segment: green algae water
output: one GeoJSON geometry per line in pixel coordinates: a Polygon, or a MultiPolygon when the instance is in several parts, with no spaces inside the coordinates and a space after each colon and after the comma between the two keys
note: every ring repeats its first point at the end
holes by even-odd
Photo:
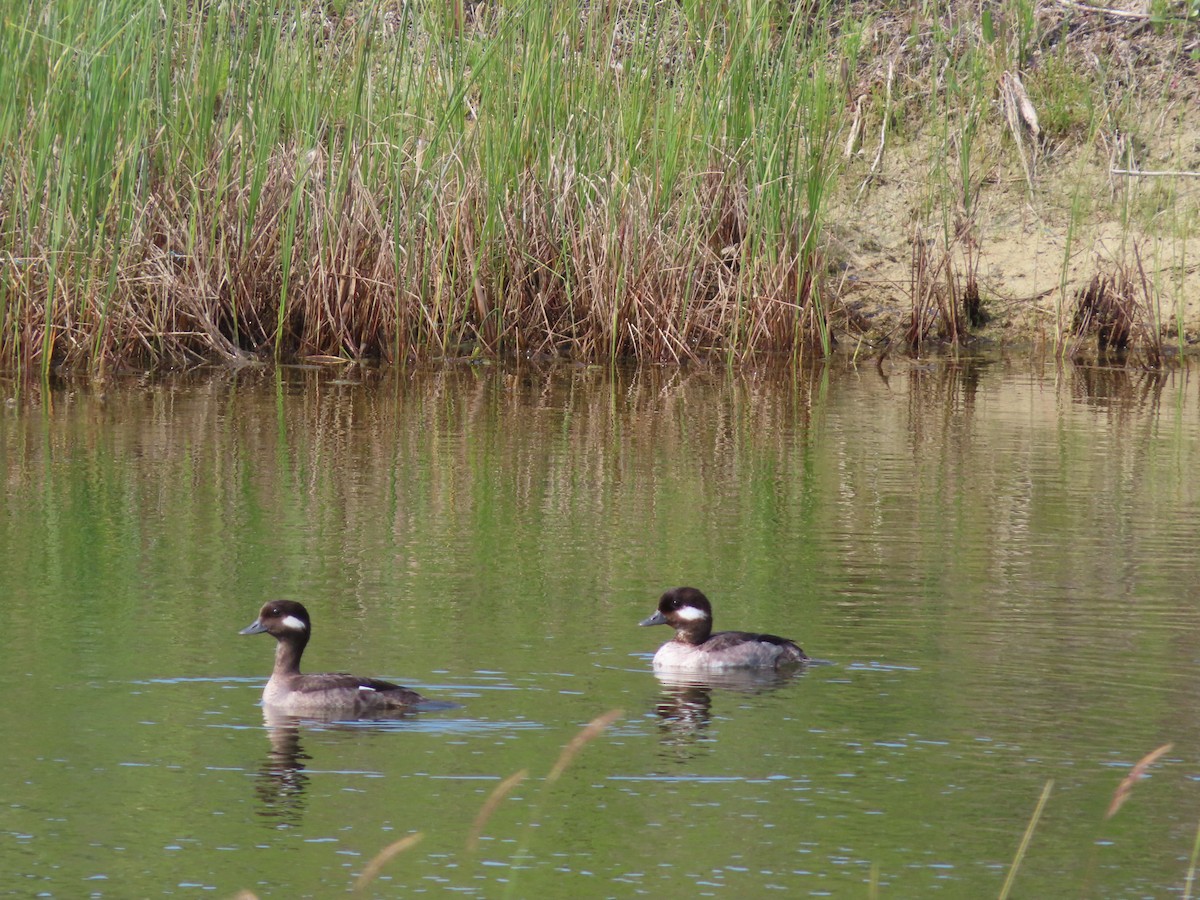
{"type": "Polygon", "coordinates": [[[1015,896],[1159,897],[1183,893],[1200,812],[1200,392],[1191,373],[1035,367],[998,358],[733,375],[705,370],[454,366],[406,373],[287,368],[18,393],[0,412],[4,489],[0,529],[0,895],[36,897],[326,897],[349,891],[381,850],[412,834],[421,840],[383,864],[361,896],[587,897],[686,896],[996,897],[1045,785],[1053,785],[1015,883],[1015,896]],[[237,635],[267,598],[301,599],[315,620],[306,670],[345,669],[408,684],[447,707],[380,722],[265,721],[258,699],[271,665],[272,639],[237,635]],[[667,630],[637,628],[666,587],[699,586],[713,599],[717,627],[776,631],[824,662],[790,678],[685,683],[655,677],[648,662],[667,630]],[[1143,755],[1172,742],[1113,818],[1103,818],[1116,789],[1143,755]],[[546,776],[588,721],[615,709],[615,722],[578,749],[557,781],[546,776]],[[490,794],[519,771],[528,773],[477,822],[490,794]]]}

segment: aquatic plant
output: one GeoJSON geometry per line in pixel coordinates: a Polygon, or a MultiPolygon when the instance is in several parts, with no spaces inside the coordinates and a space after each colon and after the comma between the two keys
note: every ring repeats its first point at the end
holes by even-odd
{"type": "Polygon", "coordinates": [[[712,352],[736,354],[830,342],[819,268],[824,195],[836,172],[832,149],[841,124],[844,90],[825,62],[838,54],[830,3],[807,3],[784,15],[776,4],[597,5],[527,2],[440,12],[429,6],[342,4],[344,12],[295,0],[250,6],[119,0],[110,4],[4,5],[7,97],[0,115],[0,141],[9,160],[0,192],[0,361],[32,374],[60,365],[101,371],[116,361],[182,362],[209,357],[336,355],[348,358],[519,352],[678,360],[712,352]]]}
{"type": "MultiPolygon", "coordinates": [[[[986,249],[977,216],[1001,166],[1023,161],[1027,192],[1034,194],[1033,153],[1053,156],[1056,146],[1027,142],[1030,116],[1043,102],[1056,141],[1113,141],[1132,100],[1110,100],[1104,79],[1090,85],[1066,57],[1065,15],[1103,15],[1064,7],[1044,16],[1027,0],[993,5],[802,2],[585,3],[580,0],[442,5],[284,0],[255,4],[70,0],[33,6],[0,0],[6,27],[0,35],[0,148],[0,366],[32,376],[62,368],[104,374],[115,365],[330,356],[389,360],[477,354],[554,354],[589,360],[741,359],[765,351],[798,356],[830,353],[838,329],[853,331],[842,312],[838,232],[863,221],[860,205],[891,178],[885,151],[904,141],[928,151],[929,184],[915,221],[941,230],[947,250],[961,232],[986,249]]],[[[1189,10],[1168,2],[1155,23],[1183,34],[1189,10]]],[[[1175,219],[1179,245],[1193,217],[1184,211],[1175,219]]],[[[1182,59],[1191,45],[1180,36],[1173,46],[1182,59]]]]}

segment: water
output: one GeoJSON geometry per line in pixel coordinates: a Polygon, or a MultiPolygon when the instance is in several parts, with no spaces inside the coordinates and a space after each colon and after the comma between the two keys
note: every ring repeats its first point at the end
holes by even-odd
{"type": "Polygon", "coordinates": [[[1054,782],[1016,881],[1016,896],[1158,897],[1182,894],[1200,814],[1195,697],[1200,687],[1200,403],[1190,374],[1042,367],[1002,359],[834,367],[819,374],[466,366],[398,374],[299,368],[204,375],[21,395],[0,411],[4,496],[0,525],[0,895],[59,897],[204,896],[321,897],[346,892],[383,848],[418,832],[421,841],[384,864],[362,896],[865,896],[997,896],[1045,785],[1054,782]],[[272,596],[302,599],[315,617],[307,669],[343,668],[392,679],[455,705],[386,722],[265,722],[256,701],[270,666],[271,638],[236,634],[272,596]],[[707,591],[720,626],[777,630],[829,663],[775,683],[670,684],[654,678],[648,662],[667,630],[636,628],[665,588],[687,582],[707,591]],[[1117,786],[1146,752],[1174,743],[1110,821],[1102,818],[1117,786]],[[587,721],[618,708],[618,720],[578,750],[557,782],[546,775],[587,721]],[[528,773],[498,804],[468,851],[474,820],[504,778],[528,773]]]}

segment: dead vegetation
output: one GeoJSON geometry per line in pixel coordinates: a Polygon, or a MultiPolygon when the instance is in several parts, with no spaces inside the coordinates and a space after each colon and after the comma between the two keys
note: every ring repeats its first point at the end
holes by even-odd
{"type": "Polygon", "coordinates": [[[912,261],[910,283],[911,311],[904,341],[914,353],[919,354],[933,342],[957,346],[970,338],[971,330],[984,324],[988,318],[980,296],[977,274],[978,256],[975,242],[966,223],[961,221],[949,246],[935,249],[932,240],[925,237],[919,228],[915,229],[912,241],[912,261]]]}
{"type": "MultiPolygon", "coordinates": [[[[0,364],[25,373],[191,364],[198,361],[325,356],[389,361],[478,354],[665,361],[829,352],[841,331],[883,343],[900,333],[914,352],[968,341],[995,313],[997,297],[979,269],[990,240],[980,201],[1021,179],[1026,202],[1044,222],[1062,211],[1044,208],[1045,173],[1068,149],[1124,147],[1121,163],[1134,172],[1140,159],[1115,100],[1099,92],[1089,121],[1067,102],[1092,78],[1102,90],[1156,98],[1162,115],[1193,92],[1200,42],[1176,25],[1193,13],[1184,4],[1169,4],[1164,23],[1069,3],[947,5],[924,11],[893,3],[809,4],[747,23],[722,7],[704,21],[638,4],[555,9],[544,35],[522,30],[512,44],[489,44],[513,29],[503,9],[456,5],[452,16],[414,20],[391,4],[376,20],[352,1],[301,40],[316,41],[331,94],[360,82],[362,97],[386,77],[429,85],[423,104],[458,104],[455,114],[378,111],[364,98],[346,114],[312,108],[313,131],[263,121],[228,85],[191,100],[210,145],[166,147],[170,121],[122,142],[96,139],[96,169],[70,174],[71,144],[20,145],[50,101],[28,92],[19,129],[0,136],[17,163],[0,175],[0,364]],[[879,327],[846,311],[841,292],[864,285],[841,275],[843,253],[826,239],[827,227],[850,228],[871,225],[910,232],[907,324],[879,327]],[[546,85],[592,73],[596,98],[610,90],[617,106],[567,106],[557,95],[525,99],[505,92],[527,84],[530,62],[501,66],[509,83],[480,75],[503,53],[523,50],[544,39],[530,58],[563,66],[546,85]],[[914,141],[929,146],[927,194],[908,201],[907,218],[876,221],[874,202],[898,180],[891,154],[914,141]],[[687,115],[713,117],[648,154],[643,146],[667,129],[659,98],[682,84],[699,98],[687,115]],[[777,63],[786,48],[822,34],[827,43],[803,82],[777,63]],[[956,223],[937,248],[926,238],[938,216],[956,223]],[[407,39],[404,51],[390,73],[375,55],[407,39]],[[661,122],[621,134],[624,118],[661,122]],[[406,124],[391,130],[372,128],[395,114],[406,124]],[[572,132],[565,124],[587,119],[601,124],[572,132]],[[738,114],[748,124],[736,135],[726,123],[738,114]],[[645,93],[630,101],[623,92],[636,82],[645,93]],[[454,43],[438,43],[436,28],[445,26],[454,43]],[[828,73],[823,94],[811,86],[828,73]],[[778,122],[763,113],[777,103],[778,122]]],[[[1075,319],[1055,325],[1061,347],[1095,327],[1105,350],[1138,343],[1161,348],[1162,321],[1142,312],[1122,326],[1125,305],[1145,306],[1161,279],[1139,261],[1127,282],[1105,275],[1082,292],[1075,319]]],[[[288,97],[290,70],[262,105],[288,97]]],[[[241,16],[225,37],[252,32],[253,17],[241,16]]]]}
{"type": "Polygon", "coordinates": [[[1095,334],[1097,354],[1107,357],[1122,357],[1134,348],[1140,353],[1146,365],[1157,367],[1163,361],[1162,326],[1158,300],[1154,286],[1147,275],[1140,251],[1134,246],[1132,263],[1119,263],[1102,267],[1074,297],[1071,340],[1066,354],[1074,358],[1083,352],[1086,337],[1095,334]]]}
{"type": "Polygon", "coordinates": [[[973,12],[958,7],[921,27],[898,10],[882,11],[868,33],[868,77],[852,108],[848,171],[866,172],[852,202],[829,216],[851,264],[848,327],[877,345],[900,340],[917,353],[982,337],[993,341],[1050,342],[1060,355],[1072,355],[1075,344],[1074,299],[1098,270],[1120,269],[1125,247],[1136,242],[1145,249],[1130,278],[1138,295],[1154,294],[1155,315],[1143,315],[1128,339],[1147,353],[1138,359],[1162,361],[1165,349],[1183,350],[1200,335],[1200,270],[1193,265],[1199,194],[1186,180],[1200,170],[1195,88],[1200,70],[1200,35],[1189,25],[1196,12],[1181,2],[1128,18],[1084,3],[985,4],[973,12]],[[901,243],[886,233],[904,221],[909,239],[901,243]],[[855,224],[839,227],[849,213],[855,224]]]}

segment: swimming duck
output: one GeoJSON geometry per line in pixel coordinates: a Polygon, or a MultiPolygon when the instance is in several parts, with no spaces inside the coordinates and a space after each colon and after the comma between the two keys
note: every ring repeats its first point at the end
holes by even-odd
{"type": "Polygon", "coordinates": [[[301,603],[288,600],[275,600],[264,604],[255,622],[238,632],[242,634],[270,633],[277,641],[274,668],[262,696],[264,706],[291,715],[319,714],[342,711],[360,715],[400,709],[424,702],[425,698],[414,691],[383,680],[344,673],[302,674],[299,667],[301,656],[311,636],[312,628],[309,613],[301,603]]]}
{"type": "Polygon", "coordinates": [[[712,633],[712,610],[710,602],[700,590],[690,587],[677,587],[662,594],[655,613],[638,624],[642,626],[665,624],[675,629],[675,637],[660,648],[653,657],[653,668],[680,671],[702,671],[741,668],[775,668],[805,663],[809,658],[794,641],[774,635],[733,631],[712,633]]]}

